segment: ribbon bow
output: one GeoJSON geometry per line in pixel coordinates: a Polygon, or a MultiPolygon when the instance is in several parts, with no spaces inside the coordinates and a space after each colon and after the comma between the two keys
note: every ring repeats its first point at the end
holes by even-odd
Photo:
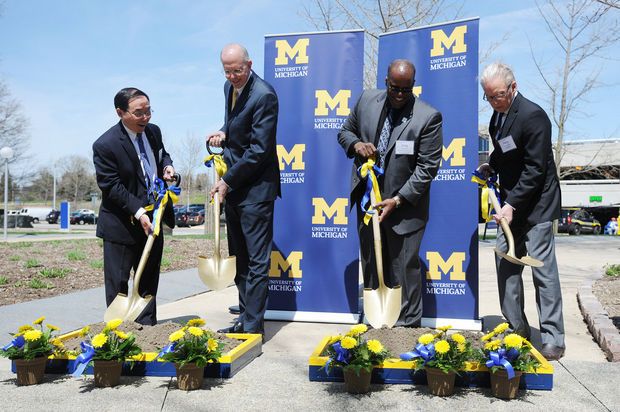
{"type": "Polygon", "coordinates": [[[519,352],[515,348],[511,348],[507,351],[506,349],[502,348],[495,351],[491,351],[489,354],[489,359],[486,363],[486,367],[490,369],[491,367],[496,366],[505,368],[509,379],[511,379],[515,376],[514,369],[510,362],[513,362],[519,356],[519,352]]]}
{"type": "Polygon", "coordinates": [[[376,212],[372,210],[372,204],[365,209],[365,205],[369,203],[371,191],[374,193],[376,202],[378,203],[382,201],[381,195],[377,179],[377,176],[384,175],[384,170],[376,165],[374,158],[369,158],[366,162],[357,169],[357,173],[361,180],[366,179],[366,188],[360,204],[361,211],[365,211],[364,222],[367,226],[373,215],[376,212]]]}
{"type": "Polygon", "coordinates": [[[170,353],[174,351],[177,345],[177,342],[174,342],[164,347],[159,353],[156,358],[160,358],[166,354],[170,353]]]}
{"type": "MultiPolygon", "coordinates": [[[[332,348],[336,351],[336,356],[335,360],[342,363],[347,364],[349,363],[350,354],[349,351],[341,346],[341,342],[337,342],[332,345],[332,348]]],[[[327,368],[329,365],[334,359],[330,358],[326,363],[325,367],[327,368]]]]}
{"type": "Polygon", "coordinates": [[[18,350],[19,349],[23,347],[25,343],[25,339],[22,335],[18,335],[20,336],[15,337],[11,342],[3,347],[2,350],[5,351],[15,346],[18,350]]]}
{"type": "Polygon", "coordinates": [[[72,375],[73,377],[77,377],[81,376],[91,360],[92,360],[95,354],[95,349],[89,344],[85,342],[81,342],[80,345],[83,352],[76,358],[75,363],[76,367],[72,375]]]}
{"type": "Polygon", "coordinates": [[[425,365],[429,361],[433,359],[435,355],[435,349],[433,344],[424,345],[419,342],[413,350],[400,355],[400,359],[407,361],[412,360],[416,358],[422,358],[425,365]]]}
{"type": "Polygon", "coordinates": [[[166,188],[163,180],[156,178],[153,185],[153,190],[155,193],[155,204],[146,206],[145,210],[149,211],[153,210],[153,235],[157,237],[160,231],[162,215],[169,200],[174,204],[178,201],[178,197],[181,192],[181,188],[174,185],[166,188]]]}
{"type": "Polygon", "coordinates": [[[227,170],[227,166],[221,155],[217,154],[210,154],[205,157],[203,161],[205,166],[208,167],[214,166],[217,173],[220,178],[225,174],[227,170]]]}
{"type": "Polygon", "coordinates": [[[471,182],[476,183],[482,187],[481,194],[481,210],[482,218],[487,222],[491,221],[492,219],[490,212],[489,203],[489,190],[494,190],[499,203],[501,204],[499,188],[499,184],[497,182],[497,175],[491,175],[485,180],[481,172],[477,171],[472,172],[471,182]]]}

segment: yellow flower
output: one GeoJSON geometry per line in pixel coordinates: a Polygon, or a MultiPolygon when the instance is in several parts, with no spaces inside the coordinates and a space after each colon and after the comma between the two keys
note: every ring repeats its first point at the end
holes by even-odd
{"type": "Polygon", "coordinates": [[[188,328],[188,332],[192,335],[198,337],[202,336],[204,333],[204,331],[200,328],[193,326],[192,326],[188,328]]]}
{"type": "Polygon", "coordinates": [[[466,349],[466,345],[465,344],[457,343],[457,349],[459,353],[463,353],[466,349]]]}
{"type": "Polygon", "coordinates": [[[51,331],[59,331],[60,329],[59,327],[52,325],[48,323],[47,326],[47,328],[51,331]]]}
{"type": "Polygon", "coordinates": [[[199,318],[195,318],[188,321],[186,325],[189,326],[193,326],[200,327],[205,325],[205,321],[204,320],[199,318]]]}
{"type": "Polygon", "coordinates": [[[28,341],[35,341],[42,337],[42,332],[38,330],[29,330],[24,333],[24,338],[28,341]]]}
{"type": "Polygon", "coordinates": [[[364,324],[357,324],[352,327],[348,335],[352,336],[356,336],[366,332],[368,329],[368,327],[364,324]]]}
{"type": "Polygon", "coordinates": [[[129,335],[126,333],[122,331],[116,330],[114,330],[114,332],[119,339],[125,340],[129,338],[129,335]]]}
{"type": "Polygon", "coordinates": [[[377,340],[368,340],[367,345],[369,350],[373,353],[377,354],[383,351],[383,345],[377,340]]]}
{"type": "Polygon", "coordinates": [[[450,325],[445,325],[447,326],[438,327],[437,329],[442,331],[445,332],[450,329],[452,329],[452,326],[450,325]]]}
{"type": "Polygon", "coordinates": [[[432,342],[434,339],[435,338],[433,334],[427,333],[428,334],[424,334],[419,337],[418,342],[424,345],[426,345],[432,342]]]}
{"type": "Polygon", "coordinates": [[[50,340],[50,343],[56,347],[59,348],[64,348],[64,343],[59,339],[57,338],[53,338],[55,339],[50,340]]]}
{"type": "Polygon", "coordinates": [[[495,350],[499,349],[501,345],[501,341],[498,339],[488,342],[484,345],[484,349],[487,350],[495,350]]]}
{"type": "Polygon", "coordinates": [[[169,337],[169,341],[171,342],[175,342],[179,340],[184,337],[185,334],[183,329],[182,329],[172,333],[169,337]]]}
{"type": "Polygon", "coordinates": [[[523,338],[519,335],[515,333],[507,335],[504,339],[504,344],[505,344],[507,348],[514,348],[518,349],[522,347],[523,342],[523,338]]]}
{"type": "Polygon", "coordinates": [[[45,317],[43,316],[37,319],[33,322],[34,325],[38,325],[42,324],[45,319],[45,317]]]}
{"type": "Polygon", "coordinates": [[[355,338],[348,336],[346,336],[341,339],[341,346],[345,349],[350,349],[354,348],[357,344],[357,340],[355,338]]]}
{"type": "Polygon", "coordinates": [[[458,344],[464,344],[466,340],[464,336],[458,333],[454,333],[451,337],[452,340],[458,344]]]}
{"type": "Polygon", "coordinates": [[[100,348],[107,342],[108,338],[105,334],[101,333],[96,335],[92,338],[92,346],[95,348],[100,348]]]}
{"type": "Polygon", "coordinates": [[[495,335],[495,333],[494,332],[490,332],[482,337],[481,340],[486,342],[491,340],[495,335]]]}
{"type": "Polygon", "coordinates": [[[18,331],[21,335],[22,334],[27,331],[35,329],[30,325],[23,325],[19,327],[18,331]]]}
{"type": "Polygon", "coordinates": [[[89,326],[85,326],[80,330],[79,335],[83,337],[84,336],[85,336],[90,332],[90,328],[89,326]]]}
{"type": "Polygon", "coordinates": [[[493,331],[495,334],[499,334],[504,332],[508,329],[509,325],[509,324],[504,322],[496,326],[493,331]]]}
{"type": "Polygon", "coordinates": [[[445,340],[440,340],[435,344],[435,348],[436,352],[440,354],[444,354],[448,352],[450,348],[450,347],[449,343],[445,340]]]}
{"type": "Polygon", "coordinates": [[[330,336],[328,344],[330,345],[340,341],[342,337],[339,335],[335,335],[337,336],[330,336]]]}
{"type": "Polygon", "coordinates": [[[109,330],[115,330],[122,324],[123,320],[121,319],[114,319],[108,322],[107,321],[106,328],[109,330]]]}
{"type": "Polygon", "coordinates": [[[207,342],[207,347],[209,351],[213,351],[217,350],[218,346],[218,341],[212,338],[209,338],[207,342]]]}

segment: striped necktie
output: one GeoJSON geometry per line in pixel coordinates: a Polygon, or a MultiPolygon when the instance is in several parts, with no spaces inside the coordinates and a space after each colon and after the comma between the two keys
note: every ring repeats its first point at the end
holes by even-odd
{"type": "Polygon", "coordinates": [[[139,147],[140,153],[140,158],[143,168],[145,177],[145,181],[147,189],[147,192],[149,196],[149,200],[152,200],[152,180],[153,176],[152,169],[150,164],[149,157],[147,156],[145,147],[142,136],[142,133],[137,133],[136,139],[139,147]]]}
{"type": "Polygon", "coordinates": [[[379,154],[379,158],[378,167],[384,167],[385,158],[392,129],[391,114],[391,110],[388,109],[386,116],[380,135],[377,150],[379,154]]]}

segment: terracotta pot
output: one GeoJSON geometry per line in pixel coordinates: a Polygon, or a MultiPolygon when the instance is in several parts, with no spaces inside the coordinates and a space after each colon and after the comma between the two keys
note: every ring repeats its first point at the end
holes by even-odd
{"type": "Polygon", "coordinates": [[[453,394],[454,390],[455,377],[456,373],[453,371],[446,373],[439,368],[425,367],[426,373],[429,390],[433,395],[440,396],[449,396],[453,394]]]}
{"type": "Polygon", "coordinates": [[[515,375],[513,379],[508,379],[508,375],[505,369],[500,369],[495,372],[491,372],[490,377],[492,394],[497,398],[506,399],[513,399],[517,397],[522,371],[515,371],[515,375]]]}
{"type": "Polygon", "coordinates": [[[368,393],[370,390],[370,384],[371,380],[372,370],[362,369],[359,370],[359,375],[351,368],[344,368],[343,373],[346,392],[354,394],[359,394],[368,393]]]}
{"type": "Polygon", "coordinates": [[[94,374],[95,386],[100,387],[112,387],[118,385],[120,378],[122,370],[122,361],[110,360],[109,361],[103,360],[94,360],[94,374]]]}
{"type": "Polygon", "coordinates": [[[43,379],[47,362],[47,357],[40,357],[29,360],[23,359],[14,359],[17,376],[17,385],[29,385],[38,384],[43,379]]]}
{"type": "Polygon", "coordinates": [[[198,389],[202,387],[204,376],[204,367],[200,367],[193,363],[189,363],[182,366],[175,364],[177,379],[177,385],[179,389],[187,391],[198,389]]]}

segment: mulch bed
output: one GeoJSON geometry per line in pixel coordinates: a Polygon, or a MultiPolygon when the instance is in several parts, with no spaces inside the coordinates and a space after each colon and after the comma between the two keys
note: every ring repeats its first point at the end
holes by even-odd
{"type": "Polygon", "coordinates": [[[593,286],[592,292],[608,313],[611,320],[616,327],[620,330],[620,277],[603,276],[605,277],[596,281],[593,286]]]}

